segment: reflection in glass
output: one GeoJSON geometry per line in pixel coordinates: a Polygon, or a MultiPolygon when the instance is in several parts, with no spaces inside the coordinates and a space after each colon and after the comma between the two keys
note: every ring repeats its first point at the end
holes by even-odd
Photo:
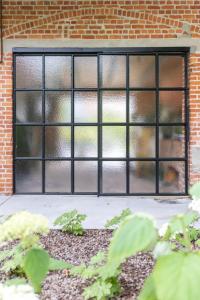
{"type": "Polygon", "coordinates": [[[45,59],[45,82],[46,88],[64,89],[72,87],[71,86],[71,57],[69,56],[46,56],[45,59]]]}
{"type": "Polygon", "coordinates": [[[126,86],[126,56],[112,55],[102,55],[100,60],[101,66],[101,74],[102,78],[101,79],[102,83],[102,87],[107,88],[125,88],[126,86]]]}
{"type": "Polygon", "coordinates": [[[46,192],[55,192],[66,193],[71,191],[71,162],[69,161],[46,161],[45,164],[45,188],[46,192]]]}
{"type": "Polygon", "coordinates": [[[155,193],[155,162],[139,161],[131,161],[129,166],[130,172],[130,193],[143,193],[141,194],[148,193],[155,193]]]}
{"type": "Polygon", "coordinates": [[[16,156],[19,157],[41,157],[42,151],[42,128],[39,126],[17,126],[16,129],[16,156]]]}
{"type": "Polygon", "coordinates": [[[125,157],[126,155],[126,127],[124,126],[103,126],[103,157],[125,157]]]}
{"type": "Polygon", "coordinates": [[[130,157],[139,157],[137,158],[146,157],[155,157],[155,127],[149,126],[130,126],[130,142],[129,140],[130,148],[130,157]]]}
{"type": "Polygon", "coordinates": [[[75,92],[74,95],[74,104],[75,118],[75,122],[97,122],[97,93],[95,92],[75,92]]]}
{"type": "Polygon", "coordinates": [[[156,96],[155,92],[147,91],[130,91],[129,98],[130,112],[129,119],[130,117],[130,122],[146,122],[150,123],[151,122],[155,122],[156,114],[156,96]]]}
{"type": "Polygon", "coordinates": [[[175,157],[173,158],[180,157],[184,157],[185,153],[185,132],[184,127],[180,126],[160,126],[159,129],[159,153],[160,157],[175,157]]]}
{"type": "Polygon", "coordinates": [[[45,133],[45,153],[46,157],[69,157],[71,154],[71,129],[70,127],[60,126],[46,126],[45,133]]]}
{"type": "Polygon", "coordinates": [[[85,56],[79,57],[78,56],[74,58],[74,72],[75,84],[75,88],[96,88],[97,86],[97,57],[92,56],[90,57],[85,56]]]}
{"type": "Polygon", "coordinates": [[[151,87],[155,87],[155,56],[151,55],[137,55],[133,56],[129,56],[129,82],[130,87],[142,87],[146,88],[151,87]]]}
{"type": "Polygon", "coordinates": [[[19,88],[34,89],[38,89],[42,87],[42,56],[17,56],[16,59],[16,87],[19,88]]]}
{"type": "Polygon", "coordinates": [[[20,160],[15,162],[15,177],[16,183],[15,188],[17,193],[32,193],[36,192],[41,193],[42,191],[42,163],[41,161],[29,160],[20,160]]]}
{"type": "Polygon", "coordinates": [[[185,100],[184,93],[180,91],[160,91],[159,96],[159,106],[160,122],[164,122],[168,123],[173,122],[184,122],[184,102],[185,100]]]}
{"type": "Polygon", "coordinates": [[[75,192],[97,192],[97,161],[75,161],[74,165],[75,167],[75,192]]]}
{"type": "Polygon", "coordinates": [[[161,193],[184,193],[185,191],[185,163],[180,161],[167,161],[163,162],[160,162],[159,173],[160,178],[159,191],[161,193]]]}
{"type": "Polygon", "coordinates": [[[97,157],[97,127],[95,126],[75,126],[75,130],[74,153],[75,157],[97,157]]]}
{"type": "Polygon", "coordinates": [[[46,122],[70,122],[71,120],[71,92],[46,92],[45,105],[45,112],[46,122]]]}
{"type": "Polygon", "coordinates": [[[106,91],[102,93],[102,98],[103,122],[126,122],[126,93],[121,91],[106,91]]]}
{"type": "Polygon", "coordinates": [[[102,177],[103,175],[102,182],[102,192],[105,193],[125,193],[126,191],[126,162],[122,161],[103,161],[102,164],[102,177]]]}
{"type": "Polygon", "coordinates": [[[181,56],[171,56],[163,55],[159,57],[159,83],[160,87],[183,87],[184,85],[184,58],[181,56]]]}
{"type": "Polygon", "coordinates": [[[27,122],[41,122],[42,120],[42,93],[40,92],[16,92],[16,121],[20,123],[27,122]]]}

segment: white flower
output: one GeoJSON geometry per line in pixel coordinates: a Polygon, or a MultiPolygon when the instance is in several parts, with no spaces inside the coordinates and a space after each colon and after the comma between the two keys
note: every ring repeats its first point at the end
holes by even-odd
{"type": "Polygon", "coordinates": [[[196,200],[195,200],[191,201],[191,202],[188,207],[190,207],[188,208],[199,213],[200,215],[200,201],[196,200]]]}
{"type": "Polygon", "coordinates": [[[30,285],[26,284],[20,285],[15,285],[7,286],[0,283],[0,300],[37,300],[39,299],[37,295],[35,294],[33,289],[30,285]]]}
{"type": "Polygon", "coordinates": [[[161,228],[159,230],[159,236],[162,237],[165,235],[169,227],[169,223],[165,223],[163,224],[162,224],[161,228]]]}
{"type": "Polygon", "coordinates": [[[22,211],[15,214],[10,217],[2,224],[0,224],[0,242],[7,241],[11,241],[17,239],[24,240],[27,238],[29,238],[35,234],[41,234],[48,233],[49,229],[48,223],[48,219],[45,217],[41,215],[36,214],[32,214],[26,211],[22,211]]]}

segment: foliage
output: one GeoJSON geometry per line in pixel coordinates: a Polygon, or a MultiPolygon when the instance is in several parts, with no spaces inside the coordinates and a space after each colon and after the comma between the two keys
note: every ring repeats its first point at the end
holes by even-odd
{"type": "Polygon", "coordinates": [[[79,214],[77,210],[73,210],[63,214],[56,219],[54,223],[54,225],[58,225],[61,226],[61,230],[64,232],[67,232],[76,235],[83,235],[84,231],[84,230],[82,226],[82,222],[86,219],[86,215],[82,214],[79,214]]]}
{"type": "Polygon", "coordinates": [[[110,244],[107,255],[101,252],[92,258],[88,266],[82,265],[72,268],[71,273],[75,275],[79,275],[84,278],[88,279],[92,279],[92,284],[85,289],[83,295],[85,299],[93,298],[99,300],[111,298],[120,292],[121,288],[118,279],[121,272],[121,263],[127,258],[141,251],[151,249],[154,245],[157,239],[157,231],[154,223],[149,216],[136,214],[126,217],[115,232],[110,244]]]}
{"type": "Polygon", "coordinates": [[[121,214],[114,217],[106,222],[105,227],[106,228],[113,228],[113,227],[115,228],[119,226],[121,222],[123,222],[126,217],[132,214],[131,210],[128,208],[126,209],[124,209],[121,213],[121,214]]]}
{"type": "Polygon", "coordinates": [[[191,196],[193,200],[199,200],[200,198],[200,182],[195,183],[189,190],[189,193],[191,196]]]}

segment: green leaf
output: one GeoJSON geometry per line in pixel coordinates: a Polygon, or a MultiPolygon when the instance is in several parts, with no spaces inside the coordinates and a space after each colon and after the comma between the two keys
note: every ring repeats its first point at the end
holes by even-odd
{"type": "Polygon", "coordinates": [[[151,249],[155,245],[157,238],[157,230],[154,226],[153,222],[148,216],[142,215],[134,215],[126,218],[126,219],[115,232],[112,240],[109,247],[108,258],[109,262],[118,265],[123,262],[127,258],[135,254],[138,252],[151,249]]]}
{"type": "Polygon", "coordinates": [[[121,214],[114,217],[110,220],[107,221],[105,225],[105,228],[110,228],[115,227],[121,223],[126,217],[132,214],[132,211],[128,208],[129,209],[124,209],[121,213],[121,214]]]}
{"type": "Polygon", "coordinates": [[[50,259],[48,254],[45,250],[39,249],[30,249],[32,250],[28,251],[24,258],[23,267],[25,273],[27,277],[33,286],[36,293],[39,293],[41,289],[41,285],[44,279],[48,272],[49,268],[49,261],[50,259]]]}
{"type": "Polygon", "coordinates": [[[72,265],[62,260],[54,259],[55,258],[50,258],[49,263],[49,271],[53,271],[67,269],[71,269],[72,267],[72,265]]]}
{"type": "Polygon", "coordinates": [[[157,296],[156,295],[155,287],[154,282],[152,275],[150,275],[146,280],[144,284],[143,288],[138,298],[138,300],[158,300],[157,296]]]}
{"type": "Polygon", "coordinates": [[[159,258],[156,264],[153,274],[154,281],[158,300],[200,300],[199,285],[200,287],[200,256],[196,254],[192,253],[175,253],[159,258]]]}
{"type": "Polygon", "coordinates": [[[76,235],[83,235],[84,231],[84,230],[82,226],[82,222],[86,219],[86,215],[82,214],[79,214],[77,210],[73,210],[63,214],[56,219],[54,223],[54,225],[58,225],[61,226],[61,230],[64,232],[67,232],[76,235]]]}
{"type": "Polygon", "coordinates": [[[196,200],[200,199],[200,182],[195,183],[189,190],[189,193],[194,200],[196,200]]]}

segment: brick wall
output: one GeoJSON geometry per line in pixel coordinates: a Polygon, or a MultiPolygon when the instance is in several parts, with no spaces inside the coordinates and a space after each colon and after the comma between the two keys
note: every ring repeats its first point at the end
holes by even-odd
{"type": "MultiPolygon", "coordinates": [[[[114,0],[97,1],[93,0],[74,0],[70,1],[66,0],[50,0],[38,1],[34,0],[14,1],[9,1],[3,0],[3,34],[5,40],[13,40],[13,45],[15,40],[19,39],[30,40],[60,39],[73,41],[78,40],[108,40],[161,39],[165,40],[169,39],[179,40],[183,37],[186,36],[192,39],[196,38],[200,38],[200,1],[192,0],[156,0],[152,1],[148,0],[136,0],[132,1],[114,0]]],[[[11,51],[7,52],[5,51],[3,64],[0,64],[0,194],[8,194],[12,193],[12,56],[11,51]]],[[[200,171],[193,169],[192,147],[200,147],[200,53],[191,54],[190,63],[190,99],[191,119],[190,180],[193,182],[200,179],[200,171]]],[[[34,44],[37,48],[38,43],[34,44]]]]}

